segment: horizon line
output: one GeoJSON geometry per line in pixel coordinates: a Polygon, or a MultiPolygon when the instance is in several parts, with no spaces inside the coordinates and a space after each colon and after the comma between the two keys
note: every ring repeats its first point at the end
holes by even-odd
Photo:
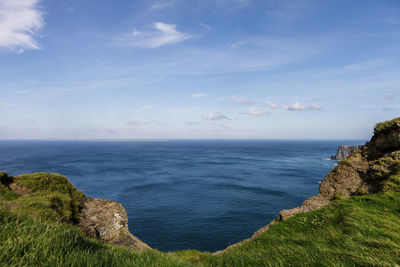
{"type": "Polygon", "coordinates": [[[25,139],[1,139],[0,137],[0,141],[55,141],[74,141],[78,142],[82,141],[89,142],[142,142],[157,142],[180,141],[364,141],[366,142],[370,139],[366,139],[360,138],[361,139],[353,138],[346,139],[340,138],[335,139],[333,138],[279,138],[47,138],[25,139]]]}

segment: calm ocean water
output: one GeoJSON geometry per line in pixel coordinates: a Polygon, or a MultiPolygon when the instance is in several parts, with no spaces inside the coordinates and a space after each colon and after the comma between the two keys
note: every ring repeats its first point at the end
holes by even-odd
{"type": "Polygon", "coordinates": [[[329,157],[336,152],[337,146],[343,144],[361,144],[365,141],[242,141],[198,140],[193,141],[139,142],[89,142],[67,141],[0,141],[0,170],[6,171],[11,175],[43,171],[60,173],[67,176],[74,185],[85,192],[89,196],[114,200],[122,203],[126,209],[129,217],[129,227],[132,233],[152,247],[164,251],[184,249],[196,249],[204,251],[216,251],[249,237],[257,230],[276,217],[279,210],[290,208],[300,205],[305,199],[318,193],[319,183],[335,164],[329,157]]]}

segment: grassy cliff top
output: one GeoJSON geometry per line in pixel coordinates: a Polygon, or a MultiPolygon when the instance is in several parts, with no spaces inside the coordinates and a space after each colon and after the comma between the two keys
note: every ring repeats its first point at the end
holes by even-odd
{"type": "Polygon", "coordinates": [[[25,174],[14,177],[9,176],[4,172],[0,172],[0,201],[5,205],[12,208],[16,213],[38,217],[52,221],[61,221],[73,223],[77,223],[79,216],[79,208],[80,202],[84,197],[83,192],[75,188],[66,177],[59,174],[49,173],[39,173],[25,174]]]}
{"type": "Polygon", "coordinates": [[[400,129],[400,117],[394,119],[378,123],[376,125],[374,129],[374,133],[375,135],[380,133],[389,131],[393,129],[400,129]]]}

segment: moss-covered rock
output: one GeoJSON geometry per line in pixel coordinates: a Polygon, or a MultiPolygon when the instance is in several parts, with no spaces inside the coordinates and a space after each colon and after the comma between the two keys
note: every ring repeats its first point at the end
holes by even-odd
{"type": "Polygon", "coordinates": [[[380,157],[384,154],[394,151],[400,150],[400,117],[395,119],[391,120],[380,123],[377,124],[374,130],[374,134],[370,142],[368,142],[366,146],[368,154],[369,159],[376,159],[380,157]]]}
{"type": "Polygon", "coordinates": [[[374,129],[374,135],[378,135],[386,133],[393,130],[399,130],[400,128],[400,117],[397,118],[383,122],[377,123],[374,129]]]}

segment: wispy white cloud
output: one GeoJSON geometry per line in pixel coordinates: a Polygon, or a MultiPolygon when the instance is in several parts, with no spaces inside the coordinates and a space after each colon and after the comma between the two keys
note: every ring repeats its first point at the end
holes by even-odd
{"type": "Polygon", "coordinates": [[[132,33],[126,36],[123,41],[123,44],[134,47],[151,49],[149,48],[157,48],[166,45],[175,44],[191,38],[193,36],[180,32],[176,29],[176,25],[159,22],[155,22],[152,26],[152,31],[142,32],[135,29],[132,33]]]}
{"type": "Polygon", "coordinates": [[[16,104],[5,103],[7,102],[2,102],[1,101],[0,106],[7,107],[14,107],[15,105],[16,104]]]}
{"type": "Polygon", "coordinates": [[[323,53],[329,53],[331,49],[325,39],[319,36],[315,36],[306,38],[273,38],[275,37],[268,38],[251,36],[246,39],[246,43],[242,46],[238,44],[232,44],[237,48],[228,50],[226,46],[218,47],[193,47],[186,46],[175,54],[176,60],[191,59],[187,64],[180,65],[179,68],[170,68],[168,72],[193,73],[197,74],[202,73],[229,73],[248,72],[264,70],[269,70],[296,62],[300,62],[310,58],[316,57],[323,53]]]}
{"type": "MultiPolygon", "coordinates": [[[[214,74],[213,78],[216,78],[215,74],[227,74],[249,72],[265,70],[270,70],[287,65],[304,61],[310,58],[314,58],[323,53],[329,53],[329,45],[341,38],[333,38],[327,42],[320,36],[307,36],[307,38],[287,38],[281,37],[277,38],[272,36],[268,38],[257,36],[249,36],[246,40],[246,45],[237,49],[227,49],[226,44],[219,46],[210,46],[186,45],[186,43],[180,43],[180,49],[173,49],[167,53],[160,54],[155,57],[150,57],[144,62],[134,62],[117,71],[125,73],[137,72],[144,73],[159,73],[163,75],[173,75],[177,74],[182,75],[193,75],[214,74]]],[[[129,46],[134,47],[150,47],[145,45],[148,41],[147,36],[138,29],[134,32],[119,38],[114,44],[125,47],[129,46]]],[[[188,37],[193,39],[201,36],[196,33],[193,33],[188,37]]]]}
{"type": "Polygon", "coordinates": [[[272,113],[270,112],[262,109],[260,108],[254,107],[249,109],[248,110],[248,111],[243,114],[255,116],[265,115],[268,115],[272,113]]]}
{"type": "Polygon", "coordinates": [[[38,34],[38,32],[44,25],[43,13],[39,9],[38,5],[41,0],[0,0],[0,48],[15,52],[21,53],[27,49],[40,49],[40,48],[35,38],[38,34]]]}
{"type": "Polygon", "coordinates": [[[210,113],[202,115],[202,118],[206,120],[216,121],[221,120],[231,120],[230,118],[223,114],[218,112],[214,112],[216,113],[210,113]]]}
{"type": "Polygon", "coordinates": [[[311,104],[308,106],[308,110],[320,110],[323,108],[319,105],[315,104],[311,104]]]}
{"type": "Polygon", "coordinates": [[[295,103],[288,105],[282,105],[282,108],[289,111],[299,111],[316,110],[320,110],[323,108],[320,106],[315,104],[311,104],[307,106],[300,103],[301,102],[296,101],[295,103]]]}
{"type": "Polygon", "coordinates": [[[266,105],[264,106],[268,106],[266,107],[273,109],[277,109],[278,107],[278,105],[274,103],[267,101],[263,103],[266,105]]]}
{"type": "Polygon", "coordinates": [[[235,102],[245,105],[250,105],[254,103],[254,101],[245,97],[232,96],[231,99],[232,100],[235,102]]]}
{"type": "Polygon", "coordinates": [[[191,94],[190,97],[195,98],[204,97],[208,95],[204,93],[193,93],[195,94],[191,94]]]}

